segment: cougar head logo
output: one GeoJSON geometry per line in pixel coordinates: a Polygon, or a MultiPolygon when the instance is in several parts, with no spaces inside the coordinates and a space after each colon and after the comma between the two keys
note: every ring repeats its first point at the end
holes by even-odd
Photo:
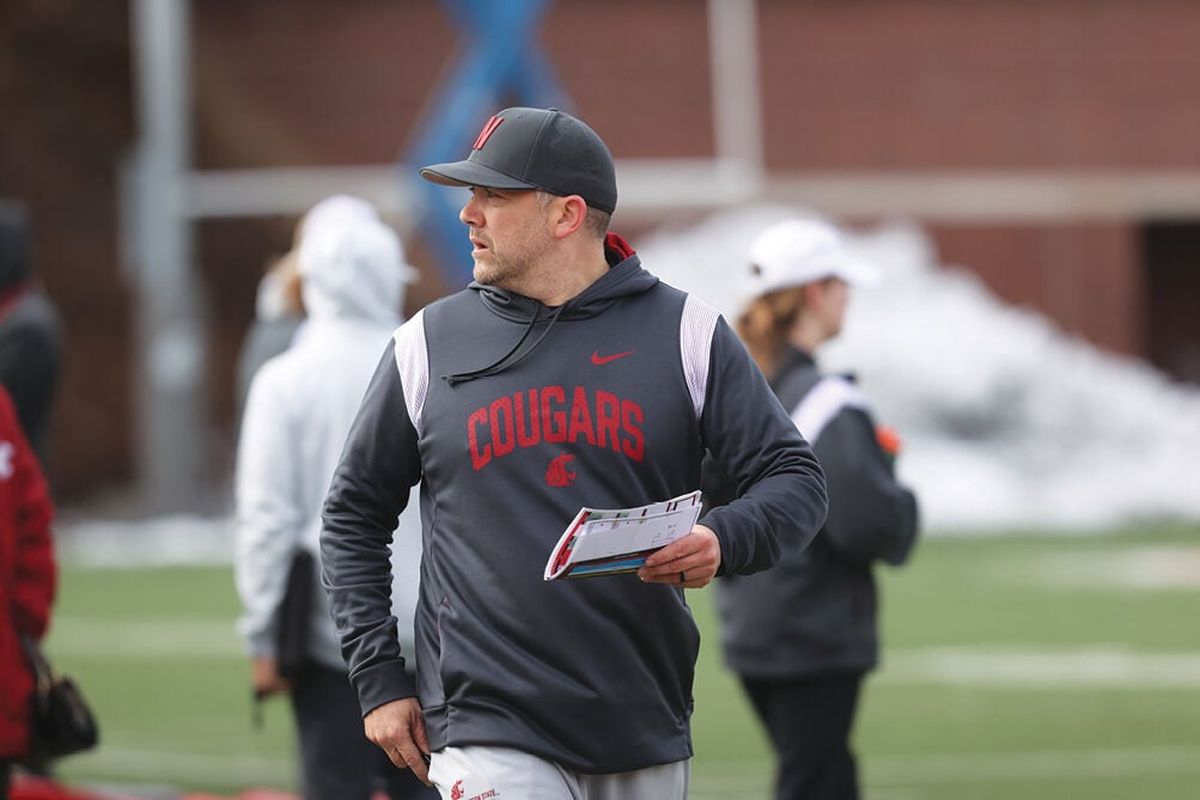
{"type": "Polygon", "coordinates": [[[551,486],[560,487],[571,485],[577,477],[576,473],[569,470],[567,466],[576,456],[565,453],[554,458],[548,466],[545,477],[546,483],[551,486]]]}

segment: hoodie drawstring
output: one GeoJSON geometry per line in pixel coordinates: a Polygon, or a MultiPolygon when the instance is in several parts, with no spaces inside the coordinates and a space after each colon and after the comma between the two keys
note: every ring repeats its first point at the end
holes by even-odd
{"type": "Polygon", "coordinates": [[[442,380],[446,381],[450,387],[501,372],[506,369],[514,367],[522,362],[537,349],[549,333],[568,304],[564,304],[557,308],[549,318],[549,323],[546,328],[526,351],[510,363],[506,363],[510,357],[519,350],[539,320],[537,310],[533,313],[522,335],[513,347],[497,360],[481,368],[469,371],[442,376],[442,380]]]}

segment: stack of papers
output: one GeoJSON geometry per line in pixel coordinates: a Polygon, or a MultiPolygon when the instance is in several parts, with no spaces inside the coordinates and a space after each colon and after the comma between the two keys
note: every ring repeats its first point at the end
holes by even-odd
{"type": "Polygon", "coordinates": [[[701,510],[701,492],[697,490],[669,500],[633,508],[613,509],[596,509],[583,507],[568,526],[551,552],[545,568],[544,580],[615,574],[636,571],[651,553],[689,533],[695,524],[701,510]]]}

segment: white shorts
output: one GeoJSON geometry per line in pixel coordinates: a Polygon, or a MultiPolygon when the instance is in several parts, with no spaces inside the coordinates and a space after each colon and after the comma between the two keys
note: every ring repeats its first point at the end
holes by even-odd
{"type": "Polygon", "coordinates": [[[593,775],[572,771],[552,762],[514,749],[488,746],[468,746],[463,748],[449,747],[432,754],[428,776],[445,800],[489,800],[494,797],[514,800],[683,800],[687,797],[690,775],[690,762],[686,760],[624,773],[593,775]]]}

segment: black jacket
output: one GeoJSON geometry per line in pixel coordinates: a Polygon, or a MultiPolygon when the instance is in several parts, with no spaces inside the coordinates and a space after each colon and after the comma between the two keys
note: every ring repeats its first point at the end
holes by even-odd
{"type": "MultiPolygon", "coordinates": [[[[847,377],[821,375],[814,361],[800,350],[790,349],[772,387],[802,433],[809,438],[826,475],[830,507],[826,523],[808,549],[787,548],[776,567],[753,576],[732,576],[718,580],[717,595],[726,661],[737,673],[754,678],[794,678],[830,672],[867,671],[878,663],[877,594],[871,564],[880,560],[897,566],[905,561],[917,536],[917,508],[914,494],[896,481],[892,461],[877,441],[875,426],[860,392],[847,377]]],[[[704,493],[710,503],[719,504],[736,498],[736,486],[710,461],[705,468],[704,493]]]]}
{"type": "Polygon", "coordinates": [[[27,231],[24,214],[0,204],[0,382],[10,393],[24,432],[45,469],[48,446],[50,415],[60,375],[63,346],[61,328],[57,314],[47,296],[32,284],[27,231]]]}

